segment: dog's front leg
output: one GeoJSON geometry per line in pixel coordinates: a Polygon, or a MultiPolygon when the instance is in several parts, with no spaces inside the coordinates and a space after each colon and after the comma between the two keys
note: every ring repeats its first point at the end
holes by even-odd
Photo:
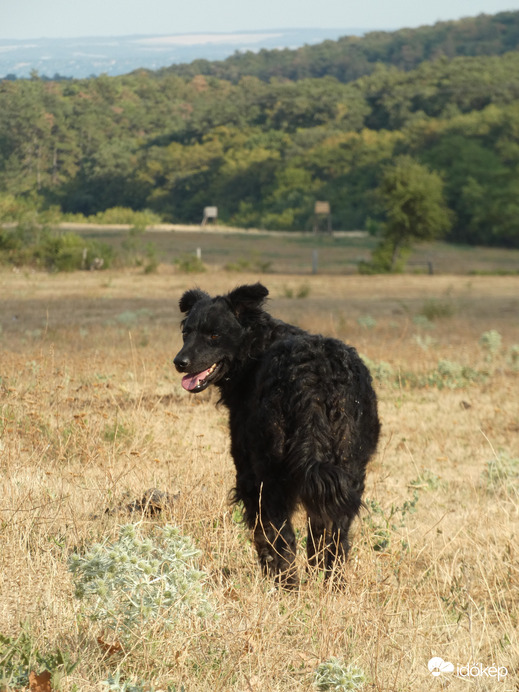
{"type": "Polygon", "coordinates": [[[254,542],[264,574],[274,578],[279,585],[285,588],[293,588],[297,586],[298,580],[295,565],[296,543],[295,535],[289,517],[281,518],[276,520],[267,517],[264,512],[259,512],[254,529],[254,542]]]}

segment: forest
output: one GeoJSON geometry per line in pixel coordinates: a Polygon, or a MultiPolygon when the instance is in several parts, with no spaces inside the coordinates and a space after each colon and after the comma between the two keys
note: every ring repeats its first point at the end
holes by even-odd
{"type": "Polygon", "coordinates": [[[205,205],[217,205],[220,221],[234,226],[289,230],[311,230],[315,200],[330,202],[334,230],[367,229],[375,233],[386,217],[379,190],[385,173],[397,160],[410,159],[441,179],[443,200],[451,213],[447,241],[519,248],[519,12],[507,12],[393,32],[378,32],[297,49],[238,54],[222,62],[199,61],[154,72],[140,70],[124,76],[54,81],[41,76],[0,82],[0,221],[15,220],[21,208],[88,216],[115,207],[152,211],[168,222],[200,223],[205,205]]]}

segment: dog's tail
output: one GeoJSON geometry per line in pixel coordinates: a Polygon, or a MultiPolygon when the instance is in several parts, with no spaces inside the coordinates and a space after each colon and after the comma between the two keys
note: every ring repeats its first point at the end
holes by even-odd
{"type": "Polygon", "coordinates": [[[363,483],[353,480],[344,469],[329,462],[314,462],[306,468],[300,491],[301,500],[309,513],[319,516],[328,516],[331,521],[338,521],[346,517],[353,519],[358,513],[362,504],[363,483]]]}

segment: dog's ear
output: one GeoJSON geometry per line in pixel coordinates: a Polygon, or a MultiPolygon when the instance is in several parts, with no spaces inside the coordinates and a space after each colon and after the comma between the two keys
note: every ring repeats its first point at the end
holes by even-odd
{"type": "Polygon", "coordinates": [[[185,292],[180,299],[179,304],[180,311],[183,313],[189,312],[198,301],[206,298],[210,298],[209,294],[197,288],[195,289],[191,289],[185,292]]]}
{"type": "Polygon", "coordinates": [[[258,311],[262,305],[269,292],[267,288],[258,282],[252,285],[245,285],[238,287],[228,294],[228,298],[237,317],[246,312],[251,312],[258,311]]]}

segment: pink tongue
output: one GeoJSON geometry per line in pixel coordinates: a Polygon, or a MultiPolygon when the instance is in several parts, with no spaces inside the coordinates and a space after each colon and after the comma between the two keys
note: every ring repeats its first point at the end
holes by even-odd
{"type": "Polygon", "coordinates": [[[184,389],[189,391],[195,389],[199,382],[205,379],[208,375],[211,368],[209,368],[202,372],[190,375],[185,375],[182,379],[182,386],[184,389]]]}

